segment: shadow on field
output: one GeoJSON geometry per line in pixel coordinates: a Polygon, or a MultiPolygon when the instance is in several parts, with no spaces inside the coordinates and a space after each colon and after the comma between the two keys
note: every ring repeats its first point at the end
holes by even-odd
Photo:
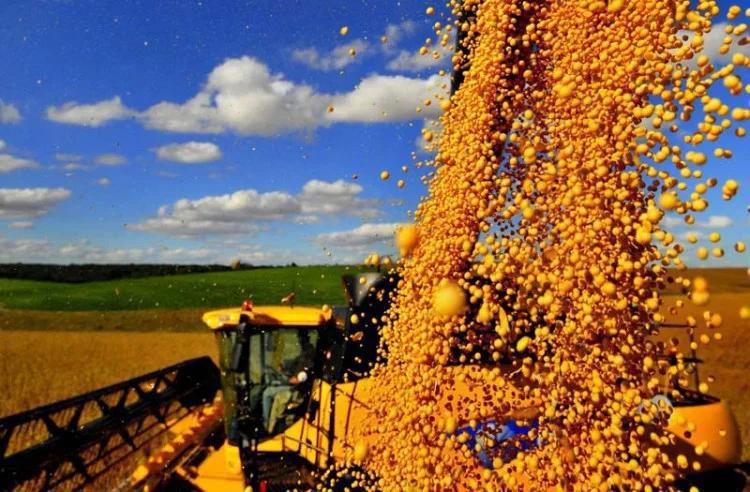
{"type": "Polygon", "coordinates": [[[746,462],[730,468],[698,474],[676,483],[677,488],[682,491],[688,491],[692,486],[696,487],[701,491],[720,491],[725,492],[742,491],[749,487],[748,478],[750,475],[750,463],[746,462]]]}

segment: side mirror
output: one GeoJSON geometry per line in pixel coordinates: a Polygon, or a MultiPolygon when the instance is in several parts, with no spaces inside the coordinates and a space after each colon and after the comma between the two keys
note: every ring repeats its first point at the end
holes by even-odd
{"type": "Polygon", "coordinates": [[[244,372],[248,365],[249,328],[247,322],[243,321],[236,327],[237,333],[228,370],[231,372],[238,373],[244,372]]]}

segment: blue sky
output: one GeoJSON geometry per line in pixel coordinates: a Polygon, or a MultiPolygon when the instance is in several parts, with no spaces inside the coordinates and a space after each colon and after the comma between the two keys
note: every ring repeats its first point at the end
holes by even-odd
{"type": "MultiPolygon", "coordinates": [[[[358,261],[371,251],[388,252],[387,240],[394,225],[405,221],[425,190],[412,158],[426,118],[437,116],[435,103],[418,114],[414,108],[440,90],[439,68],[449,68],[449,60],[417,55],[437,16],[427,20],[424,1],[317,2],[195,1],[128,2],[99,0],[37,1],[6,0],[0,3],[0,132],[0,236],[0,261],[99,262],[228,262],[237,257],[251,263],[318,263],[358,261]],[[391,180],[381,181],[381,170],[391,171],[391,180]],[[350,28],[346,37],[338,32],[344,24],[350,28]],[[403,190],[396,186],[399,179],[407,181],[403,190]]],[[[709,193],[711,224],[721,230],[727,255],[720,263],[750,266],[746,256],[732,252],[734,240],[748,240],[748,200],[747,143],[735,138],[720,143],[734,151],[735,159],[709,163],[705,172],[723,182],[731,176],[740,182],[740,196],[727,203],[709,193]]],[[[732,99],[734,105],[748,106],[747,94],[732,99]]],[[[675,226],[675,234],[688,230],[675,226]]]]}

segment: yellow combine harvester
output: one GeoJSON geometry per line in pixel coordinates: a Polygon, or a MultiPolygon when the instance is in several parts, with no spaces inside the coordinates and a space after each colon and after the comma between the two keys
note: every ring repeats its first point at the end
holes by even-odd
{"type": "MultiPolygon", "coordinates": [[[[220,371],[208,358],[194,360],[80,397],[0,420],[0,490],[68,489],[87,486],[93,489],[126,490],[182,489],[211,491],[276,490],[307,490],[315,487],[322,471],[342,461],[370,401],[372,380],[366,374],[376,359],[380,341],[375,321],[385,313],[395,280],[375,273],[345,276],[344,282],[349,304],[324,310],[306,307],[250,305],[206,313],[202,319],[215,334],[218,345],[220,371]],[[41,426],[49,429],[49,438],[24,443],[23,438],[41,426]],[[154,447],[159,436],[168,436],[167,444],[154,447]],[[223,398],[215,399],[220,382],[223,398]],[[351,321],[352,313],[360,318],[355,326],[351,321]]],[[[702,463],[702,472],[724,468],[737,463],[741,453],[739,430],[725,401],[680,389],[680,401],[670,398],[671,390],[658,398],[675,409],[667,427],[676,439],[671,451],[702,463]],[[682,424],[683,419],[700,424],[692,432],[682,424]],[[694,448],[707,442],[703,456],[696,456],[694,448]]],[[[467,432],[470,443],[482,445],[480,430],[491,431],[498,442],[527,433],[535,425],[533,412],[501,422],[483,422],[474,430],[465,422],[458,422],[456,433],[467,432]]],[[[442,397],[477,398],[484,397],[458,385],[442,397]]],[[[481,450],[466,467],[493,466],[481,450]]],[[[536,441],[525,446],[544,445],[536,441]]]]}

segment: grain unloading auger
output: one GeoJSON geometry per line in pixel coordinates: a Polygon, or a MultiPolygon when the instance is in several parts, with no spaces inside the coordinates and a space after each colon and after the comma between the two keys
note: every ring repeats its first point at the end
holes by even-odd
{"type": "MultiPolygon", "coordinates": [[[[219,369],[207,358],[195,359],[85,395],[0,420],[0,490],[69,490],[83,487],[95,490],[142,490],[167,489],[215,491],[271,490],[314,489],[322,471],[344,462],[346,452],[354,446],[372,394],[373,381],[366,373],[376,359],[379,340],[377,321],[385,312],[396,280],[375,273],[343,277],[349,304],[326,310],[302,307],[250,305],[206,313],[202,319],[215,333],[219,351],[219,369]],[[224,397],[215,399],[220,384],[224,397]],[[360,319],[353,325],[352,313],[360,319]],[[37,437],[46,428],[46,437],[37,437]]],[[[674,409],[668,428],[674,442],[669,455],[683,454],[701,463],[703,472],[735,465],[740,457],[739,430],[726,402],[680,388],[678,401],[672,391],[665,391],[660,400],[674,409]],[[700,424],[689,433],[682,419],[700,424]],[[705,441],[704,454],[696,457],[694,448],[705,441]]],[[[482,447],[482,433],[491,429],[497,443],[523,435],[536,425],[528,415],[499,422],[481,422],[473,429],[465,422],[457,422],[456,434],[465,433],[476,454],[466,467],[493,467],[482,447]]],[[[456,384],[450,388],[437,388],[442,399],[484,397],[475,390],[456,384]]]]}

